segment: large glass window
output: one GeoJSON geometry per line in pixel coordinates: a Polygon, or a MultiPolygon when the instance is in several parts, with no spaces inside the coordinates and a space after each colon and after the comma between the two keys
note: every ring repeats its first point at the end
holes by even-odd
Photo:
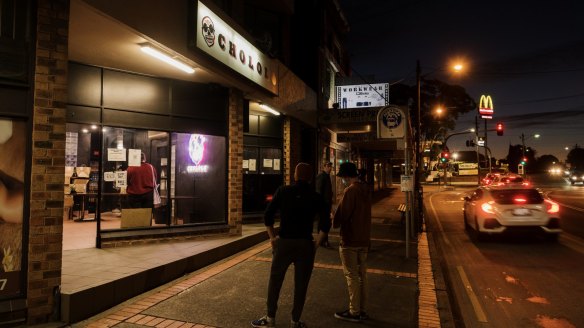
{"type": "Polygon", "coordinates": [[[279,186],[283,184],[282,161],[282,150],[278,148],[264,148],[249,146],[244,147],[244,160],[243,164],[244,174],[243,205],[243,211],[247,213],[264,211],[267,204],[279,186]]]}
{"type": "Polygon", "coordinates": [[[161,227],[172,225],[222,223],[226,221],[226,154],[225,137],[113,127],[101,127],[77,124],[67,124],[67,133],[65,206],[71,222],[84,222],[99,219],[101,230],[161,227]],[[161,201],[155,205],[153,189],[155,185],[161,201]]]}

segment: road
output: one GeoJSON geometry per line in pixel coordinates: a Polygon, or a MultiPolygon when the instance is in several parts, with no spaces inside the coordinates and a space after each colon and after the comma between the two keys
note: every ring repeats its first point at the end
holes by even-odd
{"type": "Polygon", "coordinates": [[[489,239],[485,242],[477,242],[464,231],[461,198],[474,188],[468,187],[454,187],[425,195],[428,228],[435,241],[441,265],[458,326],[463,327],[536,327],[553,328],[584,327],[584,314],[581,309],[584,296],[584,284],[582,280],[584,269],[584,185],[571,186],[561,177],[536,176],[531,179],[534,185],[560,204],[563,233],[557,243],[544,241],[536,237],[513,236],[489,239]]]}

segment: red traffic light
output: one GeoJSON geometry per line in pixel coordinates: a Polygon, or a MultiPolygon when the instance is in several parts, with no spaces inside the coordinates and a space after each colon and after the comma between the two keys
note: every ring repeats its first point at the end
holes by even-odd
{"type": "Polygon", "coordinates": [[[498,136],[502,136],[504,132],[504,127],[502,123],[497,123],[496,127],[496,131],[498,136]]]}

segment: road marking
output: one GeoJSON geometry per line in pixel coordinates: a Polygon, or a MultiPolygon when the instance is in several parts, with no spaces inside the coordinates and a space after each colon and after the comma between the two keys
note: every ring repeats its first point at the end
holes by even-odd
{"type": "Polygon", "coordinates": [[[430,197],[430,206],[433,214],[438,226],[438,230],[441,234],[444,240],[444,243],[449,246],[451,246],[451,244],[448,238],[444,232],[441,222],[437,214],[437,212],[434,205],[433,204],[433,197],[437,194],[432,194],[430,197]]]}
{"type": "Polygon", "coordinates": [[[478,321],[486,323],[488,321],[484,312],[475,293],[474,292],[465,272],[462,266],[456,266],[457,270],[465,288],[466,293],[470,300],[474,310],[476,316],[478,321]]]}
{"type": "Polygon", "coordinates": [[[561,236],[561,241],[563,245],[573,250],[582,254],[584,254],[584,242],[582,239],[567,233],[562,233],[561,236]]]}

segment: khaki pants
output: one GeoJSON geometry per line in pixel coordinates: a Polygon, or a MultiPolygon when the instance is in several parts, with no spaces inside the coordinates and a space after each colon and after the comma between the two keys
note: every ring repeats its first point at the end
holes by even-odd
{"type": "Polygon", "coordinates": [[[361,312],[366,312],[368,298],[367,285],[367,268],[366,261],[368,253],[368,247],[340,247],[339,249],[340,256],[343,266],[344,273],[347,283],[349,295],[349,309],[351,314],[355,315],[361,312]]]}

